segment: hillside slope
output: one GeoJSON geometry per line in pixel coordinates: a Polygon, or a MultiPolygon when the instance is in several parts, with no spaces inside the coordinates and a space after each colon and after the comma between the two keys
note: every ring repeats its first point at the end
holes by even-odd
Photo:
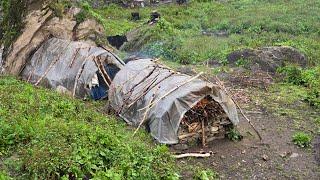
{"type": "Polygon", "coordinates": [[[0,77],[0,178],[5,176],[17,179],[31,179],[38,178],[43,179],[72,178],[123,179],[153,179],[172,178],[176,177],[174,165],[166,147],[153,145],[149,136],[141,133],[132,138],[132,131],[125,126],[125,124],[111,116],[107,116],[100,112],[104,102],[100,104],[89,102],[85,103],[81,101],[62,96],[54,92],[33,86],[10,77],[0,77]]]}

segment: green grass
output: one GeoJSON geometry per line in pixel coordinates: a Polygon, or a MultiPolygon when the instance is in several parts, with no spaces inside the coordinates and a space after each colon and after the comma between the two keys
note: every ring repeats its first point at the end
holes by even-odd
{"type": "Polygon", "coordinates": [[[249,91],[250,96],[253,100],[259,104],[258,106],[262,106],[266,108],[267,112],[276,116],[278,121],[282,121],[284,125],[285,124],[289,125],[296,130],[301,130],[311,132],[314,136],[319,132],[320,128],[320,124],[317,120],[320,112],[320,109],[313,106],[311,108],[309,105],[308,98],[308,94],[309,90],[305,87],[300,86],[289,83],[275,83],[269,87],[268,86],[268,91],[264,92],[254,89],[249,91]]]}
{"type": "Polygon", "coordinates": [[[310,147],[312,139],[312,137],[310,135],[303,132],[297,132],[292,136],[292,140],[294,144],[298,146],[303,148],[310,147]]]}
{"type": "Polygon", "coordinates": [[[304,69],[294,66],[288,66],[277,69],[279,70],[277,71],[284,76],[284,81],[292,84],[305,87],[306,91],[305,95],[306,93],[305,101],[306,99],[309,103],[309,104],[317,108],[320,108],[320,66],[314,67],[315,68],[304,69]]]}
{"type": "Polygon", "coordinates": [[[166,147],[153,145],[149,136],[141,132],[136,136],[132,138],[132,131],[128,129],[124,123],[115,119],[115,118],[98,112],[100,104],[92,102],[85,103],[79,100],[75,100],[68,97],[59,95],[52,91],[33,87],[33,86],[10,77],[0,77],[0,177],[11,177],[15,179],[33,179],[80,178],[87,177],[97,179],[173,179],[177,177],[173,161],[166,147]]]}
{"type": "Polygon", "coordinates": [[[99,14],[99,19],[103,19],[107,34],[122,34],[136,28],[142,28],[141,36],[148,36],[145,40],[144,47],[148,48],[156,43],[162,43],[158,48],[154,55],[167,59],[185,63],[197,63],[212,59],[222,62],[226,62],[226,56],[231,52],[238,49],[247,48],[255,48],[263,46],[282,45],[289,45],[297,48],[308,56],[310,64],[319,64],[320,55],[318,52],[320,49],[320,2],[316,0],[269,1],[253,0],[243,0],[235,1],[234,0],[223,2],[198,2],[194,1],[185,6],[179,6],[174,4],[162,6],[131,9],[125,9],[114,5],[96,9],[89,8],[94,13],[99,14]],[[148,20],[152,10],[157,10],[161,15],[172,33],[168,37],[168,31],[158,26],[149,26],[145,24],[148,20]],[[210,36],[202,35],[202,31],[214,32],[223,31],[228,32],[228,37],[210,36]],[[142,19],[136,22],[130,21],[130,13],[134,11],[140,12],[142,19]]]}

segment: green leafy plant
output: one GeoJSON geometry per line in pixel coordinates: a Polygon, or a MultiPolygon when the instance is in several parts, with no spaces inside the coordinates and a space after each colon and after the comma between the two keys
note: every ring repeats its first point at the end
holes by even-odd
{"type": "Polygon", "coordinates": [[[197,180],[211,180],[218,179],[218,174],[214,171],[210,169],[202,170],[204,169],[198,169],[194,175],[194,179],[197,180]]]}
{"type": "Polygon", "coordinates": [[[310,135],[303,132],[297,132],[292,136],[292,140],[294,144],[300,147],[310,147],[312,139],[312,137],[310,135]]]}
{"type": "Polygon", "coordinates": [[[228,139],[232,140],[233,141],[239,141],[243,139],[243,137],[240,133],[236,128],[229,128],[227,131],[226,135],[228,139]]]}

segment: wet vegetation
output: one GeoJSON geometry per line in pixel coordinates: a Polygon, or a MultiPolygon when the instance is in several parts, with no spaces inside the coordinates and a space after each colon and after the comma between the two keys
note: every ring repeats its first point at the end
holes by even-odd
{"type": "Polygon", "coordinates": [[[12,42],[13,41],[17,38],[21,31],[24,25],[23,20],[24,17],[26,13],[26,9],[28,1],[26,0],[3,0],[0,2],[0,6],[2,11],[2,18],[0,18],[0,44],[4,44],[5,50],[8,49],[12,42]]]}
{"type": "Polygon", "coordinates": [[[0,77],[0,178],[9,176],[15,179],[55,179],[60,178],[64,179],[83,178],[108,179],[174,179],[178,177],[173,163],[174,162],[165,146],[155,146],[147,134],[141,133],[133,138],[131,130],[127,129],[125,124],[121,121],[117,121],[114,117],[108,116],[100,112],[97,104],[93,102],[87,103],[64,96],[59,95],[54,92],[40,88],[36,88],[29,84],[18,81],[10,77],[0,77]]]}

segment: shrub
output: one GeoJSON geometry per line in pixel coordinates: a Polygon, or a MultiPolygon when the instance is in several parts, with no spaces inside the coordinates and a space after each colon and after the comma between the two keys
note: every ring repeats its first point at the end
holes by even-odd
{"type": "Polygon", "coordinates": [[[311,137],[311,136],[303,132],[299,132],[295,133],[292,137],[292,140],[294,144],[300,147],[310,147],[312,138],[311,137]]]}
{"type": "Polygon", "coordinates": [[[211,180],[218,179],[218,174],[216,172],[209,169],[205,170],[197,169],[195,174],[194,177],[195,180],[211,180]]]}
{"type": "Polygon", "coordinates": [[[300,67],[294,66],[286,66],[284,67],[278,68],[277,71],[284,76],[284,81],[290,83],[297,85],[303,85],[304,83],[302,76],[302,69],[300,67]]]}

